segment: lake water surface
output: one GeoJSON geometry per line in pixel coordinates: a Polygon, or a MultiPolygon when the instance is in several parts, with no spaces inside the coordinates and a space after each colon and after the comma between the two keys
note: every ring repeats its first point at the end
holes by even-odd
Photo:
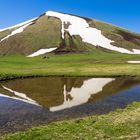
{"type": "Polygon", "coordinates": [[[78,77],[71,77],[66,78],[60,77],[45,77],[43,78],[19,79],[15,80],[0,82],[0,133],[13,132],[26,129],[30,127],[48,123],[53,121],[64,120],[78,117],[82,117],[90,115],[107,113],[114,110],[118,108],[124,108],[129,104],[135,101],[140,101],[140,80],[133,79],[109,78],[100,78],[78,77]]]}

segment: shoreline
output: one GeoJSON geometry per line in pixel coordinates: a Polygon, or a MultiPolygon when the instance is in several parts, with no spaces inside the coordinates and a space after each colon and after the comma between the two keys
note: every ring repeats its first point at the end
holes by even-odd
{"type": "Polygon", "coordinates": [[[78,77],[76,78],[81,77],[87,77],[91,78],[89,77],[94,78],[132,78],[136,79],[138,78],[139,80],[140,76],[132,75],[114,75],[110,76],[106,75],[88,75],[78,74],[80,75],[68,74],[69,75],[65,74],[67,75],[59,74],[48,74],[44,75],[46,74],[40,75],[42,74],[38,75],[11,75],[13,74],[10,75],[0,76],[0,81],[5,81],[10,80],[21,79],[34,78],[49,77],[78,77]]]}
{"type": "Polygon", "coordinates": [[[54,139],[62,138],[65,139],[69,134],[70,138],[74,138],[77,134],[79,137],[79,139],[85,137],[88,139],[92,137],[93,138],[97,139],[110,138],[121,138],[123,134],[124,139],[128,138],[128,137],[132,139],[140,137],[139,136],[139,131],[140,133],[139,126],[140,122],[139,118],[140,114],[140,102],[135,102],[122,109],[118,109],[109,113],[101,115],[98,115],[85,117],[62,121],[54,122],[48,124],[40,125],[36,127],[29,128],[28,130],[24,131],[18,131],[15,133],[9,133],[4,135],[0,135],[0,139],[3,140],[17,140],[21,138],[25,140],[32,139],[37,137],[41,139],[42,137],[43,139],[45,135],[46,136],[45,138],[51,137],[54,139]],[[74,130],[79,130],[79,131],[83,130],[82,135],[79,135],[79,132],[74,130]],[[64,132],[65,129],[68,135],[67,136],[64,132]],[[85,129],[89,129],[91,131],[85,131],[85,129]],[[94,138],[93,136],[92,134],[94,134],[94,138]]]}

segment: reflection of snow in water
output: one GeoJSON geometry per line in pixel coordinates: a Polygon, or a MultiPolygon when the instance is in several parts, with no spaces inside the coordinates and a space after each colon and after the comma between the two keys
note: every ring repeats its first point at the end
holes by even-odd
{"type": "MultiPolygon", "coordinates": [[[[114,78],[91,78],[93,79],[86,80],[84,81],[82,86],[78,88],[73,87],[70,92],[67,92],[66,87],[66,85],[64,85],[64,93],[63,91],[64,96],[64,100],[63,104],[57,106],[51,107],[50,106],[50,111],[53,112],[58,111],[69,108],[83,104],[87,102],[89,102],[88,101],[92,95],[96,94],[102,91],[104,86],[109,83],[115,80],[114,78]]],[[[36,101],[28,97],[26,94],[15,91],[2,85],[2,88],[10,92],[15,95],[15,97],[2,94],[0,94],[0,97],[4,97],[6,98],[18,100],[27,103],[35,105],[40,106],[36,101]]]]}
{"type": "Polygon", "coordinates": [[[50,107],[50,111],[54,112],[57,111],[58,111],[69,108],[80,105],[86,103],[90,99],[91,95],[96,94],[99,92],[101,92],[104,86],[109,83],[115,80],[114,78],[92,78],[92,79],[84,81],[83,85],[79,88],[71,88],[73,89],[69,92],[66,91],[66,87],[64,84],[64,100],[63,104],[58,106],[52,107],[50,107]],[[70,96],[71,98],[71,99],[69,98],[70,96]]]}
{"type": "Polygon", "coordinates": [[[8,91],[16,95],[17,96],[19,96],[17,97],[13,97],[11,96],[0,94],[0,97],[4,97],[17,100],[25,102],[31,104],[35,105],[40,106],[37,102],[26,96],[26,94],[15,91],[6,87],[2,85],[3,88],[8,91]],[[17,98],[19,97],[20,97],[21,98],[17,98]]]}

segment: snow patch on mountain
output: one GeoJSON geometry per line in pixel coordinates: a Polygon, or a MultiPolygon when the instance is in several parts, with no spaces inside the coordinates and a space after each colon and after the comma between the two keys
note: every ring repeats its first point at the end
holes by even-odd
{"type": "Polygon", "coordinates": [[[102,46],[100,47],[108,49],[110,50],[119,52],[123,53],[132,54],[140,54],[140,50],[137,50],[135,49],[132,51],[122,48],[111,45],[114,41],[111,40],[102,35],[101,31],[95,28],[90,27],[86,20],[82,18],[66,14],[59,13],[57,12],[49,11],[45,13],[47,14],[45,15],[55,17],[60,19],[62,23],[62,26],[61,30],[62,34],[62,38],[64,39],[64,35],[65,31],[68,31],[72,37],[72,35],[78,35],[82,38],[83,42],[85,42],[91,44],[95,46],[102,46]],[[64,24],[69,22],[72,25],[69,25],[68,29],[65,29],[64,24]]]}
{"type": "Polygon", "coordinates": [[[17,28],[24,25],[34,21],[35,20],[39,18],[37,17],[32,19],[21,23],[7,28],[1,29],[0,28],[0,32],[7,31],[5,30],[10,30],[16,28],[17,28]]]}
{"type": "Polygon", "coordinates": [[[51,52],[57,49],[58,48],[50,48],[48,49],[41,49],[36,52],[35,52],[32,54],[26,57],[33,57],[41,55],[47,53],[51,52]]]}
{"type": "Polygon", "coordinates": [[[13,31],[11,31],[13,32],[2,39],[1,39],[0,43],[1,42],[7,39],[12,36],[17,34],[23,32],[25,28],[26,28],[34,22],[31,22],[27,24],[13,31]]]}
{"type": "Polygon", "coordinates": [[[135,64],[140,64],[140,61],[128,61],[128,63],[135,64]]]}
{"type": "Polygon", "coordinates": [[[132,49],[135,54],[140,54],[140,50],[136,49],[132,49]]]}
{"type": "Polygon", "coordinates": [[[0,42],[1,42],[9,38],[10,37],[19,33],[22,33],[25,29],[26,28],[33,23],[35,22],[32,22],[38,18],[33,18],[35,19],[32,19],[28,21],[21,23],[11,27],[0,30],[0,32],[7,30],[13,29],[16,28],[18,29],[15,29],[15,30],[11,32],[12,33],[8,35],[0,40],[0,42]]]}

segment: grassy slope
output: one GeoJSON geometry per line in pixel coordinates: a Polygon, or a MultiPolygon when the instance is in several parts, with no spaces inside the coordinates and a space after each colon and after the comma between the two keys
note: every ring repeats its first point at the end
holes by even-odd
{"type": "Polygon", "coordinates": [[[85,139],[92,140],[102,139],[115,140],[131,140],[140,138],[140,103],[133,103],[133,105],[127,107],[126,109],[122,110],[118,110],[112,113],[105,115],[96,116],[84,118],[85,119],[79,119],[68,121],[53,123],[50,124],[45,126],[41,126],[36,128],[31,129],[25,132],[20,132],[15,134],[11,134],[6,136],[1,137],[1,140],[47,140],[51,139],[55,140],[59,139],[63,140],[67,139],[68,140],[78,140],[76,139],[82,140],[80,139],[87,140],[85,139]]]}
{"type": "Polygon", "coordinates": [[[112,43],[112,45],[119,47],[125,48],[129,50],[136,49],[140,49],[140,34],[137,34],[121,28],[113,25],[111,24],[106,23],[96,20],[89,20],[88,22],[90,26],[98,29],[101,30],[103,35],[108,38],[114,41],[116,42],[112,43]]]}
{"type": "Polygon", "coordinates": [[[42,59],[42,57],[31,58],[27,58],[19,56],[12,56],[0,57],[0,75],[1,79],[16,76],[41,76],[46,75],[44,76],[50,75],[54,75],[81,76],[140,76],[140,65],[138,64],[127,64],[126,62],[129,60],[140,60],[140,55],[125,55],[117,53],[111,53],[97,52],[98,51],[88,54],[89,53],[81,54],[76,54],[58,55],[54,55],[50,54],[49,57],[51,58],[47,59],[42,59]]]}
{"type": "Polygon", "coordinates": [[[71,35],[67,32],[65,32],[65,39],[63,39],[59,47],[55,52],[56,54],[60,54],[73,53],[81,53],[90,52],[94,50],[95,48],[95,47],[89,44],[83,42],[80,36],[76,35],[78,36],[74,35],[76,36],[69,36],[71,35]]]}
{"type": "MultiPolygon", "coordinates": [[[[27,27],[22,33],[18,34],[15,35],[4,41],[0,43],[0,55],[8,55],[15,54],[28,55],[42,48],[49,48],[58,47],[61,42],[61,24],[60,20],[52,17],[42,16],[37,20],[36,19],[35,23],[27,27]]],[[[0,36],[1,36],[5,33],[6,35],[6,31],[4,32],[0,32],[0,36]]]]}

